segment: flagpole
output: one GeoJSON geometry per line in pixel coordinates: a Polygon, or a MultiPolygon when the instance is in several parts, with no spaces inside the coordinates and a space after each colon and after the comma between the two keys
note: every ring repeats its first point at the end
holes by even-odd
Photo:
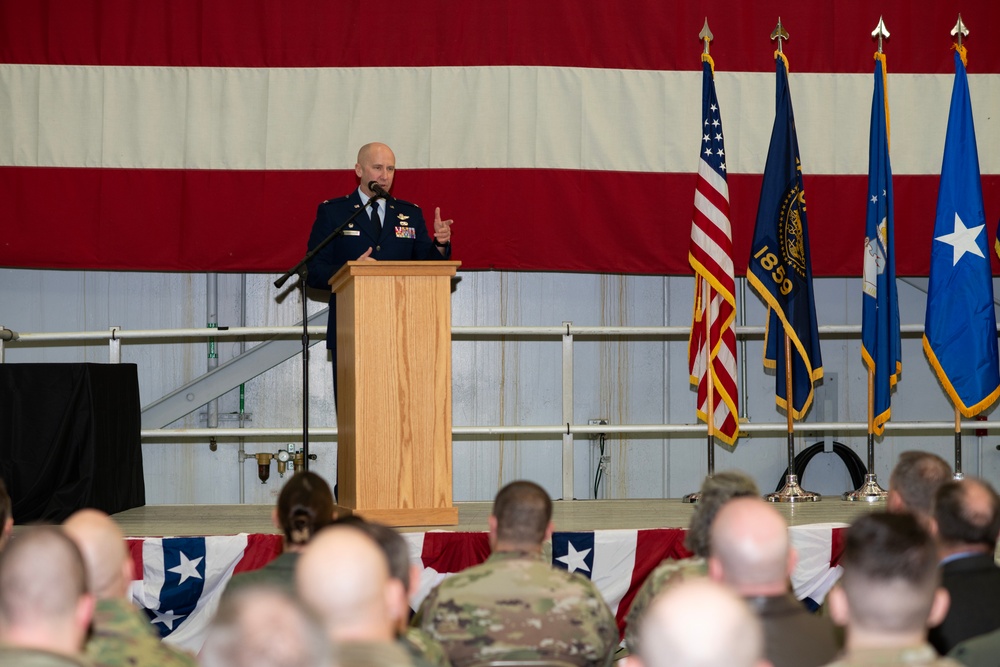
{"type": "MultiPolygon", "coordinates": [[[[784,486],[778,491],[765,495],[764,499],[770,502],[789,502],[818,501],[822,498],[817,494],[806,491],[800,487],[795,468],[794,433],[794,403],[791,340],[789,333],[786,329],[784,333],[784,348],[786,387],[787,444],[788,464],[785,482],[784,486]]],[[[784,28],[779,17],[777,25],[770,37],[772,41],[777,41],[777,54],[784,59],[782,42],[789,38],[789,34],[784,28]]]]}
{"type": "Polygon", "coordinates": [[[874,448],[875,435],[874,416],[874,380],[875,374],[873,368],[868,368],[868,421],[867,444],[867,464],[868,470],[863,484],[853,492],[845,492],[841,499],[845,501],[863,501],[871,503],[883,501],[887,499],[887,493],[878,483],[876,474],[873,472],[875,463],[874,448]]]}
{"type": "MultiPolygon", "coordinates": [[[[707,478],[714,476],[714,448],[715,444],[714,405],[714,376],[711,355],[711,320],[709,310],[711,306],[711,287],[707,280],[699,279],[703,287],[698,296],[704,306],[703,322],[705,331],[705,348],[707,395],[706,415],[707,419],[707,478]]],[[[682,499],[683,503],[696,503],[700,501],[701,495],[700,491],[686,495],[682,499]]]]}
{"type": "Polygon", "coordinates": [[[954,440],[955,444],[954,467],[954,479],[959,480],[964,479],[964,474],[962,470],[962,445],[961,422],[961,414],[959,408],[956,403],[955,408],[955,435],[954,440]]]}
{"type": "MultiPolygon", "coordinates": [[[[874,413],[875,393],[875,373],[874,366],[868,368],[867,396],[868,420],[867,443],[867,473],[863,484],[857,490],[843,493],[842,500],[852,502],[862,501],[871,503],[885,501],[888,493],[879,485],[874,469],[875,465],[875,417],[874,413]]],[[[883,53],[883,39],[889,37],[889,33],[884,23],[883,17],[880,16],[879,22],[872,34],[878,41],[878,54],[883,53]]]]}
{"type": "Polygon", "coordinates": [[[821,496],[803,489],[799,484],[795,468],[794,429],[794,403],[791,340],[789,335],[785,331],[784,344],[786,387],[787,446],[788,465],[785,484],[779,491],[765,495],[764,499],[770,502],[816,502],[821,500],[821,496]]]}
{"type": "MultiPolygon", "coordinates": [[[[706,407],[707,423],[707,471],[706,478],[713,478],[715,462],[714,458],[715,436],[714,413],[714,378],[711,354],[712,343],[710,310],[711,306],[711,287],[708,281],[698,277],[703,287],[699,296],[704,306],[703,322],[705,331],[705,353],[707,392],[707,403],[706,407]]],[[[709,55],[709,43],[714,37],[708,26],[707,16],[699,37],[703,43],[703,53],[709,55]]],[[[682,502],[691,504],[699,502],[701,498],[700,490],[682,497],[682,502]]]]}

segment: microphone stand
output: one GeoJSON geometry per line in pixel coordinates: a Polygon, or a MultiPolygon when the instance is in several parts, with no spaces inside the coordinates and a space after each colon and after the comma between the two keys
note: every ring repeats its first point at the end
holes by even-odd
{"type": "Polygon", "coordinates": [[[318,252],[324,248],[343,232],[343,230],[374,202],[379,199],[381,195],[372,196],[366,205],[358,209],[321,242],[304,256],[299,262],[286,272],[273,283],[275,287],[280,289],[291,276],[297,274],[299,278],[297,285],[300,291],[302,312],[302,332],[301,336],[302,348],[302,417],[303,469],[308,471],[310,458],[308,434],[309,414],[309,350],[308,319],[306,293],[308,270],[307,265],[318,252]]]}

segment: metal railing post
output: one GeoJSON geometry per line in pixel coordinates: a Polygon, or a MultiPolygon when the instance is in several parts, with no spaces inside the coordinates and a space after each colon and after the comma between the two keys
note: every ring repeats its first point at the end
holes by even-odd
{"type": "Polygon", "coordinates": [[[562,468],[562,499],[567,500],[574,499],[574,436],[570,427],[574,422],[573,347],[573,335],[571,331],[572,322],[562,322],[566,332],[562,335],[562,420],[566,425],[566,431],[563,435],[562,468]]]}

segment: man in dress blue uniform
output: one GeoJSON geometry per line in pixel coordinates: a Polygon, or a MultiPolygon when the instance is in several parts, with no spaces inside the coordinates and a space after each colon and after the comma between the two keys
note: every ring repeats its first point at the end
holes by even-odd
{"type": "MultiPolygon", "coordinates": [[[[366,209],[308,263],[308,286],[329,290],[329,280],[347,261],[408,260],[446,260],[451,256],[451,220],[441,220],[440,208],[435,209],[432,238],[429,234],[420,208],[412,203],[393,198],[379,198],[370,185],[374,181],[386,194],[391,190],[395,171],[395,156],[387,145],[380,143],[368,143],[359,150],[355,170],[360,186],[348,196],[324,201],[319,206],[308,244],[310,252],[358,210],[366,209]],[[377,199],[369,206],[371,198],[377,199]]],[[[335,298],[331,293],[327,335],[327,348],[333,351],[333,375],[335,392],[337,379],[336,358],[336,319],[335,298]]]]}

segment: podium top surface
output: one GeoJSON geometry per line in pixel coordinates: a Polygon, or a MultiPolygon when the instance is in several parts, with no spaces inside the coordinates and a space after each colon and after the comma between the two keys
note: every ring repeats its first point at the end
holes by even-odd
{"type": "Polygon", "coordinates": [[[349,261],[330,279],[329,283],[334,291],[350,278],[361,276],[454,276],[462,262],[456,261],[432,261],[349,261]]]}

